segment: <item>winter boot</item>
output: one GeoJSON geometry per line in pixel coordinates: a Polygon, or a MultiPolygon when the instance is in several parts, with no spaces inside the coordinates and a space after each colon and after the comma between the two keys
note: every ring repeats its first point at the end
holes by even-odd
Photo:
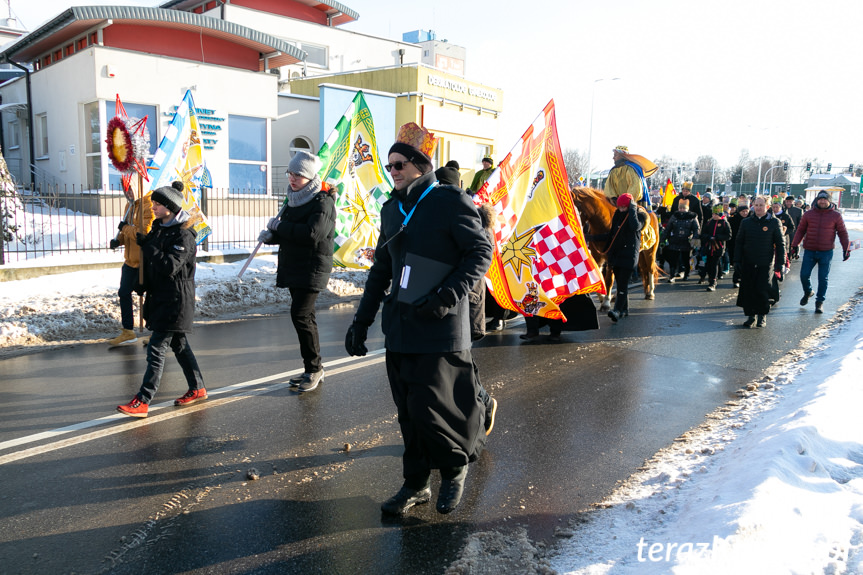
{"type": "MultiPolygon", "coordinates": [[[[809,299],[815,295],[814,291],[811,290],[804,294],[800,301],[800,305],[803,306],[807,305],[809,299]]],[[[818,301],[816,302],[816,308],[817,306],[818,301]]]]}
{"type": "Polygon", "coordinates": [[[130,329],[122,329],[121,333],[116,337],[108,341],[109,346],[113,347],[116,346],[128,345],[134,343],[138,340],[136,333],[130,329]]]}
{"type": "Polygon", "coordinates": [[[756,321],[756,317],[753,315],[749,316],[748,317],[748,318],[743,324],[744,327],[750,328],[754,325],[756,321]]]}
{"type": "Polygon", "coordinates": [[[715,283],[709,283],[706,289],[708,291],[716,291],[716,285],[715,283]]]}
{"type": "Polygon", "coordinates": [[[758,315],[757,320],[756,327],[758,328],[765,327],[766,325],[766,315],[758,315]]]}
{"type": "MultiPolygon", "coordinates": [[[[442,514],[447,514],[453,511],[459,505],[464,489],[464,483],[467,472],[467,464],[462,467],[450,470],[445,470],[451,473],[455,472],[454,476],[450,478],[443,478],[442,481],[436,505],[436,510],[442,514]]],[[[443,476],[444,470],[441,471],[443,476]]]]}
{"type": "Polygon", "coordinates": [[[616,323],[620,317],[620,313],[615,309],[608,312],[608,316],[612,321],[612,322],[616,323]]]}
{"type": "Polygon", "coordinates": [[[381,510],[385,513],[392,515],[403,515],[413,506],[426,503],[430,501],[431,495],[430,487],[427,485],[418,489],[414,489],[407,486],[402,486],[396,494],[381,505],[381,510]]]}
{"type": "Polygon", "coordinates": [[[819,301],[816,301],[815,308],[815,313],[820,314],[824,313],[823,312],[823,302],[819,301]]]}

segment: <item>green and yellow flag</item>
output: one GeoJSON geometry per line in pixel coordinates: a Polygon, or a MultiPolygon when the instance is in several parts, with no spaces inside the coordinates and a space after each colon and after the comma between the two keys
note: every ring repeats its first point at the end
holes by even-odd
{"type": "Polygon", "coordinates": [[[373,262],[374,251],[379,235],[381,205],[388,199],[392,186],[379,158],[373,119],[362,92],[360,90],[318,153],[323,165],[319,173],[324,184],[335,190],[337,216],[335,234],[334,265],[351,268],[370,268],[373,262]]]}

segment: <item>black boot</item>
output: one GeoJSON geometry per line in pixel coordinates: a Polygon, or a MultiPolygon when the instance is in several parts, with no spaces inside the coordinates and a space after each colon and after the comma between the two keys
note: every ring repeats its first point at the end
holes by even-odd
{"type": "Polygon", "coordinates": [[[823,312],[823,302],[819,301],[816,301],[815,308],[815,313],[820,314],[824,313],[823,312]]]}
{"type": "Polygon", "coordinates": [[[451,477],[442,479],[441,485],[436,505],[436,510],[442,514],[447,514],[453,511],[459,505],[463,492],[465,479],[467,472],[467,465],[447,470],[442,470],[442,478],[445,472],[451,477]]]}
{"type": "Polygon", "coordinates": [[[766,315],[758,315],[757,320],[756,327],[760,328],[766,326],[766,315]]]}
{"type": "Polygon", "coordinates": [[[608,316],[612,321],[616,323],[620,317],[620,313],[615,309],[608,312],[608,316]]]}
{"type": "Polygon", "coordinates": [[[750,328],[755,324],[756,320],[756,316],[752,315],[748,317],[748,318],[743,324],[744,327],[750,328]]]}
{"type": "Polygon", "coordinates": [[[396,494],[381,505],[381,510],[385,513],[393,515],[403,515],[413,506],[429,502],[431,497],[431,491],[428,485],[419,489],[413,489],[404,484],[396,494]]]}

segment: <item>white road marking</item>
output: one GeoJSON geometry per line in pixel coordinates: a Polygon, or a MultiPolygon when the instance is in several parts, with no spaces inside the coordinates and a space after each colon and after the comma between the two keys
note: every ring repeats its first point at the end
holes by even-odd
{"type": "MultiPolygon", "coordinates": [[[[174,408],[173,400],[151,405],[148,418],[132,419],[126,415],[119,413],[7,441],[0,443],[0,451],[87,429],[118,420],[126,420],[124,424],[67,439],[63,439],[47,444],[10,453],[0,456],[0,465],[4,464],[130,430],[144,425],[156,423],[193,413],[200,410],[223,405],[243,399],[279,390],[289,386],[288,382],[284,381],[256,389],[249,389],[255,386],[275,380],[286,380],[295,375],[303,373],[301,368],[223,387],[208,392],[209,400],[185,408],[162,411],[169,407],[174,408]],[[219,396],[227,396],[215,400],[219,396]]],[[[328,362],[324,364],[328,377],[370,366],[385,361],[383,348],[368,353],[364,358],[348,357],[328,362]],[[336,367],[347,363],[351,364],[344,367],[336,367]]]]}

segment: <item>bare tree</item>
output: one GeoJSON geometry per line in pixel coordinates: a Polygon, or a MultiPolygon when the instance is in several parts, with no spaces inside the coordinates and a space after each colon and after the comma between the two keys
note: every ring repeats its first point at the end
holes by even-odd
{"type": "Polygon", "coordinates": [[[703,184],[708,185],[715,180],[715,172],[722,169],[711,155],[703,155],[698,158],[695,163],[694,168],[693,182],[697,184],[703,184]]]}
{"type": "Polygon", "coordinates": [[[588,177],[587,158],[577,149],[568,148],[563,151],[563,159],[567,172],[570,187],[582,185],[579,181],[580,176],[588,177]]]}

